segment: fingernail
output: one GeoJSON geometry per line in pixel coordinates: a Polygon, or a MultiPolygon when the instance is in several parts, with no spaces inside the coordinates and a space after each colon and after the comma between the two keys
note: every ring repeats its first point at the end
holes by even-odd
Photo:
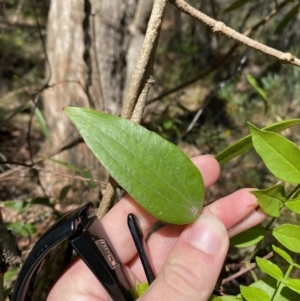
{"type": "Polygon", "coordinates": [[[187,231],[186,237],[187,241],[193,245],[197,248],[202,250],[204,252],[210,254],[216,254],[222,250],[223,250],[225,244],[228,239],[228,235],[224,225],[223,225],[221,221],[212,215],[204,214],[200,216],[200,217],[187,231]]]}

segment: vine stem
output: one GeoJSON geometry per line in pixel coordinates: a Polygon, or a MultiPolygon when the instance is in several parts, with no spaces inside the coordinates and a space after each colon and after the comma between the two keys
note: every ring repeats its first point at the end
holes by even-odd
{"type": "MultiPolygon", "coordinates": [[[[282,290],[284,286],[284,285],[283,281],[280,281],[280,283],[278,287],[277,287],[273,296],[272,297],[271,301],[275,301],[278,300],[279,297],[282,290]]],[[[286,280],[289,276],[293,268],[293,265],[290,265],[284,277],[284,280],[286,280]]]]}
{"type": "Polygon", "coordinates": [[[207,26],[215,33],[221,33],[238,42],[251,48],[268,55],[274,58],[279,60],[283,63],[286,63],[300,67],[300,60],[292,54],[288,53],[284,53],[271,47],[267,46],[256,41],[244,35],[225,25],[223,22],[217,21],[211,18],[198,10],[194,8],[183,0],[169,0],[173,5],[183,12],[194,18],[207,26]]]}
{"type": "MultiPolygon", "coordinates": [[[[145,106],[148,92],[154,81],[152,75],[153,74],[154,60],[160,31],[167,0],[155,0],[154,2],[145,37],[139,56],[135,69],[133,73],[122,111],[121,116],[123,118],[129,119],[137,123],[140,123],[145,106]]],[[[107,188],[101,201],[97,214],[98,218],[102,219],[112,206],[113,206],[117,184],[115,180],[111,178],[107,186],[107,188]]]]}

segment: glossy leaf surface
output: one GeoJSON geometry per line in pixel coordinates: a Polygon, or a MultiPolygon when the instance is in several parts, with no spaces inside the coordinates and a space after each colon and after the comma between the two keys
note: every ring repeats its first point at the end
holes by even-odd
{"type": "Polygon", "coordinates": [[[298,214],[300,214],[300,200],[299,196],[295,199],[293,199],[285,203],[286,207],[290,209],[292,211],[298,214]]]}
{"type": "Polygon", "coordinates": [[[274,252],[275,252],[283,258],[290,264],[293,264],[293,261],[290,255],[283,250],[273,245],[272,247],[274,252]]]}
{"type": "Polygon", "coordinates": [[[294,291],[298,293],[299,295],[300,293],[300,279],[294,279],[290,278],[285,281],[284,280],[284,284],[294,291]]]}
{"type": "Polygon", "coordinates": [[[280,215],[280,210],[283,206],[283,202],[285,201],[285,193],[283,185],[279,184],[270,188],[252,191],[251,192],[255,197],[256,195],[257,201],[258,203],[265,213],[266,213],[271,216],[275,217],[279,217],[280,215]]]}
{"type": "Polygon", "coordinates": [[[294,252],[300,253],[300,226],[289,224],[283,224],[274,229],[273,229],[272,233],[275,238],[283,245],[288,249],[294,252]]]}
{"type": "Polygon", "coordinates": [[[263,290],[259,288],[248,286],[250,287],[244,286],[240,286],[241,293],[245,300],[250,301],[269,301],[271,300],[268,294],[263,290]]]}
{"type": "MultiPolygon", "coordinates": [[[[227,162],[231,159],[245,152],[250,149],[253,145],[252,143],[252,139],[251,135],[247,135],[239,140],[235,143],[227,148],[216,156],[216,158],[220,164],[223,164],[227,162]]],[[[262,129],[266,131],[277,132],[278,132],[288,128],[292,126],[300,124],[300,119],[290,119],[292,120],[288,120],[273,124],[262,129]]]]}
{"type": "Polygon", "coordinates": [[[300,183],[300,151],[298,147],[293,143],[287,139],[277,134],[261,130],[250,124],[249,124],[252,136],[253,145],[256,151],[260,156],[269,170],[278,178],[289,183],[300,183]]]}
{"type": "Polygon", "coordinates": [[[270,261],[263,258],[256,257],[256,260],[257,264],[262,271],[267,274],[276,279],[280,281],[283,280],[283,274],[280,268],[275,264],[270,261]]]}
{"type": "Polygon", "coordinates": [[[189,223],[197,219],[203,205],[204,195],[204,186],[201,174],[191,161],[179,148],[141,126],[122,118],[83,108],[67,107],[65,112],[77,128],[88,146],[116,181],[146,210],[159,219],[170,223],[181,224],[189,223]]]}
{"type": "MultiPolygon", "coordinates": [[[[268,276],[263,279],[264,280],[259,280],[250,285],[252,286],[250,287],[256,287],[261,289],[266,292],[269,296],[270,298],[273,297],[275,292],[278,287],[278,281],[274,278],[268,276]]],[[[285,287],[281,290],[280,295],[278,295],[277,294],[276,301],[299,301],[300,299],[300,298],[299,294],[291,290],[287,287],[285,287]]]]}
{"type": "Polygon", "coordinates": [[[260,241],[264,238],[265,232],[266,232],[264,227],[260,224],[255,226],[250,229],[243,232],[235,236],[230,239],[230,245],[235,247],[242,248],[248,247],[258,243],[260,241]]]}

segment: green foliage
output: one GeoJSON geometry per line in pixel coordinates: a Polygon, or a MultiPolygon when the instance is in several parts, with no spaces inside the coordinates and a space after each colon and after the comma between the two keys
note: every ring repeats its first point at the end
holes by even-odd
{"type": "MultiPolygon", "coordinates": [[[[202,206],[204,189],[201,174],[197,173],[190,160],[176,147],[155,134],[127,120],[88,109],[65,107],[65,112],[76,126],[87,144],[110,173],[135,199],[144,208],[159,219],[178,224],[189,223],[197,217],[202,206]],[[184,193],[188,197],[183,197],[184,193]]],[[[272,125],[262,131],[249,123],[251,135],[242,139],[220,156],[219,160],[224,162],[232,157],[231,150],[236,156],[253,146],[268,168],[275,176],[289,183],[300,184],[299,148],[289,140],[271,131],[279,131],[298,124],[300,120],[288,120],[272,125]],[[237,149],[237,145],[242,149],[237,149]]],[[[271,232],[274,238],[289,250],[300,254],[300,226],[285,223],[271,229],[272,224],[276,218],[280,217],[282,208],[285,207],[295,213],[299,211],[299,199],[295,189],[291,193],[286,194],[284,184],[278,184],[269,188],[252,191],[252,194],[256,196],[258,204],[274,220],[265,228],[260,224],[232,238],[231,245],[241,248],[261,244],[265,237],[267,230],[271,232]]],[[[256,257],[257,266],[262,272],[275,279],[277,283],[272,291],[260,286],[241,286],[241,295],[230,298],[218,297],[210,300],[245,300],[249,301],[264,300],[285,300],[281,294],[286,288],[299,294],[300,288],[300,282],[296,279],[289,278],[292,270],[299,267],[288,253],[274,245],[273,250],[289,264],[288,272],[284,273],[278,265],[267,259],[256,257]]],[[[267,284],[258,280],[252,284],[267,284]]],[[[66,187],[66,191],[70,188],[66,187]]]]}
{"type": "MultiPolygon", "coordinates": [[[[247,151],[253,146],[252,141],[252,137],[251,135],[247,135],[227,148],[216,156],[216,158],[220,164],[223,164],[227,162],[233,158],[247,151]]],[[[288,128],[295,125],[300,124],[300,119],[291,119],[293,120],[288,120],[273,124],[273,125],[263,128],[264,131],[269,131],[278,132],[288,128]]]]}
{"type": "Polygon", "coordinates": [[[261,98],[263,100],[265,107],[265,112],[267,112],[268,108],[268,101],[267,96],[265,92],[258,84],[255,78],[249,74],[246,77],[249,83],[255,90],[261,98]]]}
{"type": "Polygon", "coordinates": [[[137,285],[137,291],[138,297],[141,297],[146,291],[149,287],[149,284],[147,283],[141,283],[137,285]]]}
{"type": "Polygon", "coordinates": [[[261,258],[257,257],[256,260],[256,262],[258,266],[261,270],[262,271],[267,274],[279,281],[282,281],[283,279],[283,273],[279,267],[275,264],[268,260],[261,258]]]}
{"type": "Polygon", "coordinates": [[[245,248],[254,245],[258,243],[264,238],[266,231],[264,227],[260,224],[255,226],[250,229],[243,232],[235,236],[230,239],[230,245],[239,248],[245,248]]]}
{"type": "Polygon", "coordinates": [[[245,300],[250,301],[269,301],[271,300],[269,296],[263,289],[249,286],[250,287],[242,286],[241,287],[241,294],[245,300]]]}
{"type": "Polygon", "coordinates": [[[204,185],[200,172],[185,154],[176,146],[168,142],[156,134],[147,130],[141,126],[124,119],[114,116],[87,109],[67,107],[65,112],[78,129],[86,143],[98,159],[106,168],[114,179],[145,209],[160,220],[177,224],[185,224],[194,221],[198,216],[203,205],[204,195],[204,185]]]}
{"type": "Polygon", "coordinates": [[[298,147],[293,143],[289,140],[275,133],[271,133],[263,130],[260,130],[249,123],[252,136],[252,141],[256,151],[261,157],[265,164],[268,168],[276,177],[289,183],[300,183],[300,160],[298,159],[300,156],[300,151],[298,147]]]}
{"type": "MultiPolygon", "coordinates": [[[[162,125],[156,123],[152,117],[164,115],[156,112],[150,118],[155,125],[155,129],[166,139],[180,142],[196,105],[201,108],[204,99],[213,91],[225,101],[226,105],[225,109],[231,118],[229,127],[223,123],[214,124],[206,107],[203,113],[208,121],[205,125],[202,119],[198,123],[199,129],[192,134],[197,137],[194,144],[204,153],[209,152],[216,153],[223,149],[223,144],[236,140],[236,135],[244,137],[220,153],[217,157],[221,165],[235,158],[239,169],[252,180],[258,178],[257,183],[263,185],[261,178],[271,178],[259,169],[250,167],[259,165],[250,157],[235,157],[244,154],[254,146],[272,173],[278,178],[295,186],[284,183],[255,191],[259,206],[270,216],[271,220],[267,226],[259,225],[231,239],[231,244],[240,248],[257,245],[257,249],[265,243],[268,232],[289,250],[299,250],[298,226],[285,223],[281,225],[284,210],[287,214],[286,219],[293,217],[299,221],[300,207],[298,170],[292,172],[298,176],[288,175],[298,158],[297,148],[277,134],[267,138],[265,131],[278,132],[300,123],[300,119],[282,121],[260,130],[253,127],[250,135],[245,135],[246,128],[245,121],[249,120],[258,125],[260,121],[266,124],[286,118],[298,118],[298,107],[300,103],[300,68],[279,65],[261,55],[256,55],[241,48],[228,62],[218,68],[217,72],[196,83],[200,93],[195,93],[193,89],[187,89],[166,99],[166,109],[171,107],[174,112],[162,118],[162,125]],[[238,62],[243,56],[247,57],[246,76],[239,70],[238,62]],[[183,99],[184,105],[190,102],[191,107],[178,117],[178,108],[183,99]],[[284,156],[290,151],[285,149],[286,145],[292,148],[292,158],[284,156]],[[276,146],[284,149],[280,154],[276,146]],[[266,107],[268,103],[268,113],[263,112],[266,107]],[[272,158],[268,158],[269,150],[272,158]]],[[[12,16],[12,6],[24,5],[23,1],[4,1],[3,26],[0,39],[1,51],[1,100],[3,107],[0,112],[0,125],[5,129],[10,126],[9,122],[18,123],[14,117],[27,115],[32,102],[26,98],[34,93],[22,87],[32,84],[36,90],[38,84],[43,83],[44,65],[42,51],[37,49],[40,44],[37,30],[33,25],[33,13],[29,1],[17,15],[17,22],[11,22],[10,18],[5,25],[5,18],[12,16]],[[7,93],[11,88],[14,94],[7,93]]],[[[166,29],[159,44],[160,50],[155,78],[158,86],[155,92],[171,88],[201,74],[205,70],[214,62],[223,56],[231,45],[221,36],[214,37],[202,26],[197,26],[190,18],[173,16],[166,21],[166,29]],[[172,18],[176,19],[175,31],[171,31],[167,24],[172,18]]],[[[232,1],[211,1],[211,5],[201,7],[208,15],[215,10],[218,18],[242,32],[260,20],[274,8],[274,1],[230,0],[232,1]]],[[[297,18],[300,4],[291,2],[284,11],[279,12],[277,19],[263,24],[264,29],[258,38],[269,45],[279,45],[287,52],[299,54],[297,18]]],[[[250,287],[241,287],[241,295],[233,296],[213,297],[213,300],[256,300],[262,291],[267,293],[270,300],[283,301],[299,301],[299,281],[288,277],[281,282],[269,277],[254,282],[250,287]]],[[[14,200],[1,203],[1,205],[12,209],[23,215],[32,204],[41,204],[53,208],[57,201],[51,198],[31,198],[26,191],[24,200],[14,200]]],[[[82,169],[67,162],[55,161],[78,175],[91,180],[86,183],[89,189],[96,187],[90,168],[82,169]]],[[[289,254],[282,249],[273,246],[273,251],[295,269],[300,267],[292,260],[298,254],[289,254]]],[[[34,116],[40,130],[46,138],[48,133],[42,110],[37,109],[34,116]]],[[[60,192],[59,201],[63,201],[75,190],[73,185],[66,185],[60,192]]],[[[46,18],[49,1],[38,2],[39,19],[46,18]]],[[[12,229],[27,236],[31,229],[25,224],[10,225],[12,229]]],[[[232,190],[232,181],[227,181],[219,193],[224,194],[232,190]]],[[[236,186],[248,185],[241,180],[236,186]]],[[[157,107],[163,106],[165,101],[161,101],[157,107]]],[[[219,108],[214,101],[213,106],[219,108]]],[[[287,135],[294,136],[289,131],[287,135]]],[[[187,139],[192,140],[190,134],[187,139]]],[[[229,170],[234,175],[235,171],[229,170]]]]}
{"type": "Polygon", "coordinates": [[[272,233],[275,238],[288,249],[294,252],[300,253],[300,226],[288,224],[283,224],[273,229],[272,233]]]}
{"type": "Polygon", "coordinates": [[[267,214],[271,216],[278,217],[280,216],[280,210],[283,206],[283,202],[285,201],[285,195],[284,186],[280,184],[269,188],[250,192],[257,197],[257,201],[260,206],[267,214]]]}

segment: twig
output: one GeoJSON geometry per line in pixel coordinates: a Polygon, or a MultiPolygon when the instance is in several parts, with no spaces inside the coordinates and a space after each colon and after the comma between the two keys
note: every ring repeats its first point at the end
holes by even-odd
{"type": "MultiPolygon", "coordinates": [[[[9,161],[9,163],[3,162],[3,164],[13,164],[18,165],[16,168],[4,171],[5,172],[0,173],[0,179],[6,177],[19,170],[23,167],[30,168],[35,168],[35,164],[41,163],[46,160],[59,154],[62,152],[75,146],[78,144],[83,142],[83,139],[80,137],[72,141],[68,144],[48,155],[43,155],[45,156],[41,157],[34,158],[34,165],[30,162],[32,161],[22,162],[17,162],[9,161]]],[[[48,172],[55,173],[53,172],[49,170],[48,172]]]]}
{"type": "MultiPolygon", "coordinates": [[[[144,109],[148,92],[153,82],[152,74],[153,72],[154,60],[159,34],[167,0],[155,0],[142,47],[135,69],[133,73],[129,88],[122,111],[121,117],[131,120],[138,123],[140,122],[144,109]]],[[[117,184],[112,178],[108,185],[100,204],[97,215],[100,220],[109,210],[113,205],[115,193],[115,188],[117,184]]]]}
{"type": "MultiPolygon", "coordinates": [[[[222,280],[222,285],[223,285],[228,282],[233,280],[234,279],[251,270],[255,268],[256,267],[256,263],[252,263],[248,265],[248,266],[243,269],[242,269],[236,273],[222,280]]],[[[272,257],[273,256],[273,252],[271,252],[267,254],[267,255],[262,258],[267,259],[268,259],[272,257]]]]}
{"type": "MultiPolygon", "coordinates": [[[[86,182],[92,182],[101,185],[106,185],[106,182],[97,180],[97,179],[88,178],[76,175],[63,174],[58,172],[55,172],[51,170],[36,166],[37,165],[34,165],[22,162],[13,161],[7,160],[9,161],[0,161],[0,165],[10,164],[13,165],[17,165],[23,167],[29,168],[35,170],[42,171],[40,172],[50,173],[56,176],[58,176],[70,179],[78,180],[86,182]]],[[[1,176],[0,178],[1,180],[1,176]]]]}
{"type": "MultiPolygon", "coordinates": [[[[147,105],[152,103],[162,98],[170,95],[196,82],[216,70],[232,56],[241,44],[235,43],[229,50],[229,51],[208,69],[205,71],[186,81],[171,89],[162,92],[158,95],[154,97],[147,102],[147,105]]],[[[290,2],[294,0],[286,0],[282,2],[267,15],[265,17],[250,28],[243,32],[243,35],[248,36],[258,29],[259,27],[263,25],[276,15],[283,8],[290,2]]]]}
{"type": "Polygon", "coordinates": [[[268,46],[262,44],[242,34],[237,32],[231,28],[227,26],[222,22],[214,20],[208,16],[194,8],[183,0],[169,0],[172,4],[183,12],[196,19],[204,24],[209,27],[215,33],[221,33],[229,37],[240,43],[272,57],[279,60],[283,63],[288,63],[300,67],[300,60],[293,55],[289,53],[284,53],[268,46]]]}
{"type": "Polygon", "coordinates": [[[154,80],[152,76],[151,75],[144,86],[143,90],[141,92],[136,105],[133,112],[130,120],[136,123],[140,123],[143,113],[146,103],[148,93],[150,89],[154,82],[154,80]]]}
{"type": "Polygon", "coordinates": [[[146,75],[153,67],[153,57],[155,53],[160,30],[164,12],[167,0],[155,0],[152,11],[145,37],[139,57],[134,71],[124,105],[121,116],[124,118],[130,119],[136,105],[139,96],[147,80],[146,75]],[[149,63],[152,64],[152,66],[149,66],[149,63]]]}

